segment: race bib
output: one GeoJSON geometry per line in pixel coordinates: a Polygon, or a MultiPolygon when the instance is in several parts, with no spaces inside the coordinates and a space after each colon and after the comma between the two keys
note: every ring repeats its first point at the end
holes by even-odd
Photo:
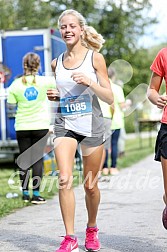
{"type": "Polygon", "coordinates": [[[88,94],[84,94],[86,95],[75,96],[63,98],[60,99],[61,113],[63,117],[74,116],[80,116],[85,114],[92,113],[92,107],[90,99],[90,96],[88,94]]]}

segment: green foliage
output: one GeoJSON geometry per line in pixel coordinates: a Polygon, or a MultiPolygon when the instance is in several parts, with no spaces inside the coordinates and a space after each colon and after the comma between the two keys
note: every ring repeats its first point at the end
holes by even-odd
{"type": "Polygon", "coordinates": [[[149,144],[149,140],[148,138],[144,138],[141,140],[136,134],[136,138],[127,140],[125,146],[125,156],[118,158],[118,168],[120,168],[120,169],[129,167],[140,161],[142,159],[153,153],[154,153],[155,138],[153,138],[151,139],[152,143],[152,145],[149,144]]]}
{"type": "MultiPolygon", "coordinates": [[[[164,44],[159,44],[161,45],[151,47],[151,48],[146,49],[144,48],[140,48],[135,51],[135,53],[132,52],[130,56],[130,58],[128,62],[130,63],[133,69],[133,75],[131,79],[124,87],[125,96],[126,96],[136,87],[142,83],[149,85],[150,80],[151,76],[151,72],[150,67],[159,50],[164,47],[166,47],[166,45],[164,44]]],[[[165,85],[162,85],[162,89],[161,93],[163,93],[165,89],[165,85]]]]}
{"type": "Polygon", "coordinates": [[[129,94],[132,90],[133,87],[133,89],[136,87],[140,84],[142,83],[149,84],[149,80],[151,75],[150,66],[153,60],[153,58],[149,57],[148,50],[146,49],[140,49],[136,50],[135,54],[131,54],[131,56],[129,62],[131,65],[133,69],[133,75],[131,79],[128,84],[124,85],[124,89],[125,95],[129,94]]]}
{"type": "Polygon", "coordinates": [[[137,1],[127,1],[125,6],[121,1],[108,1],[101,13],[99,21],[97,25],[98,28],[101,32],[106,40],[106,43],[103,52],[106,56],[107,63],[109,64],[116,59],[123,59],[129,61],[131,57],[131,54],[135,53],[137,44],[138,37],[144,34],[144,28],[149,24],[155,22],[155,20],[147,17],[147,23],[143,17],[143,11],[149,9],[150,5],[148,0],[144,0],[139,2],[137,1]]]}
{"type": "Polygon", "coordinates": [[[10,29],[15,29],[15,16],[14,1],[12,0],[7,0],[9,1],[3,0],[1,0],[0,3],[0,8],[1,12],[0,19],[0,27],[1,31],[3,28],[3,30],[10,29]]]}
{"type": "Polygon", "coordinates": [[[45,2],[38,0],[28,0],[30,1],[24,0],[17,0],[17,4],[15,9],[16,13],[16,21],[15,23],[16,29],[19,29],[23,27],[34,28],[43,28],[48,27],[50,26],[51,14],[51,9],[50,4],[49,6],[47,2],[45,2]]]}
{"type": "MultiPolygon", "coordinates": [[[[150,1],[146,0],[140,1],[130,1],[132,0],[126,2],[125,6],[122,1],[108,1],[101,12],[99,22],[95,24],[98,31],[100,31],[106,40],[104,47],[102,48],[102,52],[105,57],[108,66],[116,60],[122,59],[130,63],[133,69],[133,75],[130,81],[124,85],[124,91],[126,96],[136,87],[140,84],[144,83],[148,84],[149,82],[151,72],[150,69],[150,65],[153,59],[150,56],[147,49],[138,48],[137,40],[144,34],[144,30],[148,25],[156,22],[155,18],[143,18],[143,15],[147,15],[147,12],[151,7],[150,1]]],[[[122,73],[125,69],[121,69],[122,73]]]]}
{"type": "Polygon", "coordinates": [[[135,124],[136,120],[135,116],[135,112],[134,112],[129,115],[130,116],[125,117],[125,127],[126,133],[131,133],[135,132],[135,124]]]}
{"type": "Polygon", "coordinates": [[[1,14],[0,19],[0,29],[6,30],[13,29],[22,29],[23,27],[34,28],[41,28],[50,27],[57,28],[57,21],[59,16],[63,10],[68,9],[75,9],[83,14],[88,20],[91,16],[96,10],[95,6],[96,2],[95,0],[84,1],[76,0],[74,1],[68,0],[59,1],[61,0],[47,0],[49,1],[41,0],[12,0],[4,1],[6,0],[1,0],[0,3],[1,14]]]}
{"type": "Polygon", "coordinates": [[[23,27],[34,28],[57,27],[57,20],[62,11],[66,9],[75,9],[83,14],[89,24],[95,27],[99,33],[101,33],[106,41],[101,51],[105,58],[108,67],[114,60],[122,59],[130,63],[133,69],[133,75],[131,79],[124,87],[125,96],[129,94],[133,89],[142,83],[149,83],[151,73],[150,69],[150,65],[157,51],[157,48],[149,50],[142,48],[138,48],[138,40],[144,33],[149,24],[152,24],[156,22],[155,18],[150,18],[146,15],[151,8],[151,0],[130,0],[125,2],[121,0],[109,0],[105,2],[98,0],[82,0],[84,1],[76,0],[36,0],[0,0],[0,7],[1,11],[0,20],[0,29],[8,30],[9,29],[22,29],[23,27]]]}
{"type": "Polygon", "coordinates": [[[58,0],[54,1],[48,1],[51,3],[49,4],[55,7],[51,9],[52,25],[55,27],[57,27],[57,22],[58,18],[62,11],[66,10],[67,9],[74,9],[78,11],[83,14],[85,18],[86,18],[88,22],[92,20],[92,18],[94,15],[94,13],[97,13],[98,9],[97,11],[95,7],[96,5],[96,0],[88,0],[90,1],[82,0],[84,1],[76,0],[67,0],[59,1],[61,0],[58,0]]]}

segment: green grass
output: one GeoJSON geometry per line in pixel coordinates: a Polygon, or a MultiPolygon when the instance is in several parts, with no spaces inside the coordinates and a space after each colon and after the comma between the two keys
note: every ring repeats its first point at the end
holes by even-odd
{"type": "MultiPolygon", "coordinates": [[[[6,169],[0,169],[0,217],[2,217],[16,210],[16,209],[31,205],[31,203],[24,203],[22,200],[22,194],[20,188],[20,184],[19,177],[15,170],[10,168],[6,169]],[[18,194],[18,197],[14,198],[6,198],[7,193],[14,193],[18,194]],[[11,179],[15,181],[15,183],[11,185],[7,184],[9,179],[11,179]]],[[[44,176],[41,187],[42,189],[41,196],[45,197],[48,199],[52,198],[56,193],[57,191],[57,177],[55,176],[44,176]]]]}
{"type": "MultiPolygon", "coordinates": [[[[5,216],[10,213],[11,213],[20,208],[21,208],[32,205],[31,203],[24,203],[22,200],[22,194],[20,188],[20,184],[19,177],[15,170],[10,168],[6,168],[4,169],[0,169],[0,218],[5,216]],[[14,198],[8,198],[5,196],[9,193],[16,194],[18,194],[18,197],[14,198]],[[8,179],[12,179],[15,183],[11,185],[8,184],[8,179]]],[[[58,177],[56,176],[44,176],[42,181],[41,188],[41,196],[42,196],[47,199],[51,199],[58,191],[58,177]]],[[[78,172],[76,169],[73,173],[74,177],[74,181],[73,186],[77,186],[79,182],[79,175],[81,178],[79,170],[78,172]]],[[[30,179],[30,196],[32,196],[32,192],[31,187],[32,184],[30,179]]]]}
{"type": "Polygon", "coordinates": [[[150,143],[150,139],[146,138],[143,138],[142,141],[137,137],[134,139],[130,139],[126,140],[125,149],[125,156],[118,158],[118,168],[121,169],[127,167],[129,167],[134,164],[143,159],[152,153],[154,153],[155,139],[156,138],[151,138],[151,145],[150,143]]]}
{"type": "Polygon", "coordinates": [[[18,193],[20,197],[20,195],[22,194],[16,189],[11,189],[8,184],[8,180],[11,175],[13,172],[13,170],[9,169],[0,169],[0,215],[1,217],[9,213],[14,209],[16,209],[24,206],[23,205],[21,198],[19,197],[14,199],[6,199],[6,194],[10,192],[14,193],[18,193]]]}
{"type": "MultiPolygon", "coordinates": [[[[19,178],[13,166],[9,168],[0,169],[0,218],[6,216],[6,215],[15,211],[20,208],[26,207],[31,205],[31,203],[23,203],[22,198],[21,200],[22,195],[19,186],[20,188],[19,178]],[[19,197],[7,199],[5,194],[10,193],[17,193],[19,197]],[[15,184],[11,185],[8,184],[9,177],[15,181],[15,184]]],[[[142,148],[140,145],[139,138],[134,139],[130,139],[126,140],[126,147],[125,156],[118,159],[118,168],[120,169],[131,166],[136,163],[150,154],[154,152],[154,146],[155,138],[152,139],[152,145],[150,148],[148,139],[142,139],[142,148]]],[[[51,199],[57,193],[58,189],[58,180],[57,176],[44,176],[42,183],[41,189],[42,189],[41,195],[47,199],[51,199]]],[[[74,174],[74,186],[76,186],[82,182],[82,173],[75,170],[73,176],[74,174]]]]}

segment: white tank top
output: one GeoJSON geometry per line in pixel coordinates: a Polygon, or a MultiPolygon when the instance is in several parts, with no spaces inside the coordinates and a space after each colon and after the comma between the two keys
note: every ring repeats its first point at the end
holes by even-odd
{"type": "Polygon", "coordinates": [[[69,69],[64,67],[63,62],[63,58],[64,54],[61,54],[58,58],[55,72],[56,76],[56,86],[60,93],[60,102],[58,110],[57,119],[59,120],[55,120],[55,127],[62,127],[66,129],[71,130],[79,134],[90,137],[94,136],[98,137],[104,134],[104,129],[102,113],[100,107],[97,97],[94,93],[90,88],[86,86],[81,84],[77,84],[71,77],[73,72],[83,72],[87,76],[94,82],[98,82],[95,70],[93,66],[93,51],[89,49],[83,61],[79,67],[75,68],[71,68],[69,69]]]}

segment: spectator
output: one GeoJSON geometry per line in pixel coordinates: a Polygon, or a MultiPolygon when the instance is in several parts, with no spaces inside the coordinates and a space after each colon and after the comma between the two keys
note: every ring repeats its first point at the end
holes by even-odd
{"type": "Polygon", "coordinates": [[[111,67],[109,67],[108,70],[108,75],[110,79],[111,87],[113,92],[114,98],[114,104],[112,108],[113,109],[114,108],[111,127],[112,132],[111,143],[111,160],[110,173],[111,175],[115,175],[119,173],[119,171],[117,167],[118,149],[118,142],[120,134],[121,129],[125,128],[124,127],[124,116],[125,100],[124,93],[122,87],[117,84],[113,83],[115,82],[115,70],[111,67]]]}
{"type": "Polygon", "coordinates": [[[15,79],[10,86],[8,90],[9,91],[7,100],[9,109],[17,106],[15,121],[15,125],[16,135],[21,156],[18,157],[19,171],[23,194],[22,198],[24,202],[28,202],[31,200],[31,203],[35,204],[39,204],[46,203],[46,200],[40,196],[40,187],[42,179],[43,169],[43,156],[44,148],[46,144],[48,136],[48,131],[50,123],[48,108],[47,97],[46,93],[48,88],[55,87],[55,81],[54,77],[39,76],[38,72],[40,65],[40,59],[39,55],[30,52],[25,55],[23,59],[23,66],[24,72],[22,76],[15,79]],[[29,184],[30,174],[30,170],[32,166],[33,193],[32,198],[30,198],[29,184]]]}
{"type": "Polygon", "coordinates": [[[101,171],[99,175],[99,181],[103,181],[107,180],[108,182],[108,177],[104,177],[100,175],[102,175],[107,176],[109,173],[109,153],[111,153],[111,133],[112,135],[111,128],[112,118],[113,114],[113,110],[111,110],[111,105],[109,105],[99,100],[103,115],[104,119],[105,132],[105,136],[106,142],[105,140],[103,154],[101,164],[101,171]]]}

